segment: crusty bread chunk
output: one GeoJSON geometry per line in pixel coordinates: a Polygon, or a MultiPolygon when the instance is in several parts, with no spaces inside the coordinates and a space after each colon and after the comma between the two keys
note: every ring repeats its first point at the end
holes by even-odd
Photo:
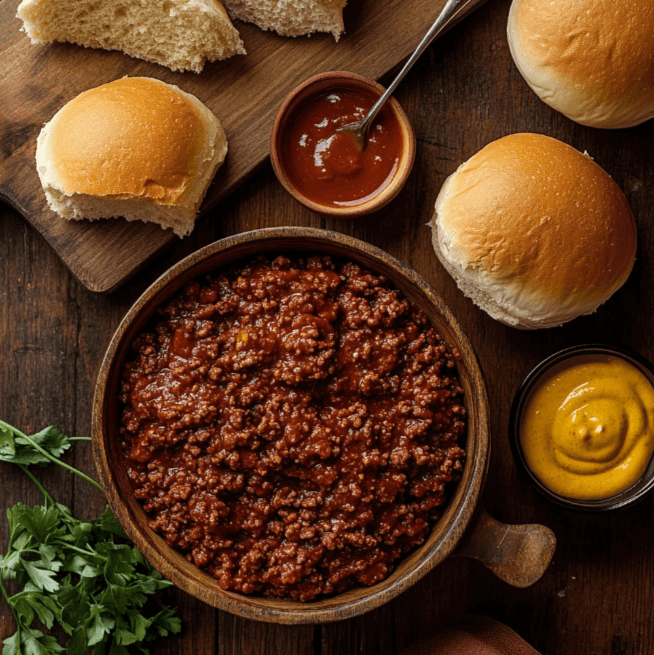
{"type": "Polygon", "coordinates": [[[216,171],[224,160],[228,149],[225,133],[218,119],[200,100],[172,85],[151,78],[136,77],[120,79],[84,92],[64,105],[44,127],[37,140],[36,157],[37,170],[50,208],[67,219],[124,217],[128,220],[151,221],[172,229],[181,237],[193,230],[197,212],[216,171]]]}
{"type": "Polygon", "coordinates": [[[337,41],[344,30],[343,13],[347,0],[224,0],[226,5],[232,16],[244,21],[253,23],[265,30],[273,30],[284,36],[296,36],[318,32],[332,33],[337,41]]]}
{"type": "Polygon", "coordinates": [[[129,55],[166,66],[173,70],[191,70],[200,73],[206,61],[214,61],[245,53],[244,47],[237,30],[233,26],[223,6],[216,0],[23,0],[18,8],[18,17],[24,21],[24,29],[34,44],[42,44],[57,41],[73,42],[86,47],[120,50],[129,55]]]}

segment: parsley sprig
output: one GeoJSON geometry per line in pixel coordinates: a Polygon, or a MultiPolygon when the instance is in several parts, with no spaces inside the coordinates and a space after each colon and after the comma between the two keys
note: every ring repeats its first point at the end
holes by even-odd
{"type": "Polygon", "coordinates": [[[179,632],[182,624],[173,609],[164,607],[154,614],[145,606],[150,594],[172,585],[147,563],[140,552],[131,544],[108,507],[100,518],[87,522],[76,519],[68,508],[54,500],[27,467],[44,466],[52,462],[77,475],[102,490],[98,482],[60,460],[61,455],[71,447],[73,441],[88,439],[67,437],[52,426],[29,436],[0,420],[0,460],[17,465],[35,484],[44,496],[44,505],[29,507],[20,503],[8,509],[9,538],[6,554],[0,554],[0,592],[14,613],[17,629],[14,635],[4,640],[2,655],[84,655],[91,649],[95,655],[127,655],[131,653],[149,654],[146,644],[157,637],[179,632]],[[65,647],[33,624],[37,619],[48,631],[57,624],[69,636],[65,647]],[[11,596],[4,583],[12,580],[21,591],[11,596]]]}

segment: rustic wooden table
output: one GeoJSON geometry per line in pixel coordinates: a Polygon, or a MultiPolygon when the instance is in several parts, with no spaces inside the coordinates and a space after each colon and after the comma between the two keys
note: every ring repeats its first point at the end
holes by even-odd
{"type": "MultiPolygon", "coordinates": [[[[109,296],[96,296],[81,288],[37,234],[10,208],[0,204],[0,417],[28,432],[52,423],[72,435],[89,435],[93,389],[103,353],[122,316],[146,286],[168,267],[196,249],[219,238],[254,228],[283,225],[317,226],[344,232],[379,246],[415,268],[442,295],[462,323],[477,350],[487,378],[493,415],[493,450],[484,501],[491,513],[504,522],[540,522],[554,529],[559,542],[554,560],[544,578],[528,590],[511,589],[474,561],[448,560],[397,600],[361,618],[321,627],[288,627],[249,622],[218,611],[174,590],[166,599],[180,608],[185,628],[181,636],[158,643],[153,652],[201,655],[347,655],[357,653],[390,655],[465,612],[478,612],[505,621],[545,655],[644,655],[654,652],[654,543],[651,519],[654,497],[625,513],[609,517],[577,515],[562,511],[540,498],[517,472],[506,437],[511,398],[523,375],[542,358],[561,348],[583,342],[605,342],[624,345],[654,359],[650,257],[654,256],[654,230],[650,214],[654,199],[650,161],[654,122],[629,130],[606,132],[578,126],[544,106],[526,86],[512,63],[504,33],[510,0],[492,0],[430,48],[397,95],[414,124],[419,144],[415,169],[404,191],[387,209],[357,222],[333,222],[305,210],[285,193],[267,166],[198,225],[195,233],[151,264],[122,289],[109,296]],[[440,185],[457,166],[491,140],[519,131],[543,132],[589,152],[620,184],[634,208],[640,236],[637,266],[625,287],[593,316],[578,319],[564,327],[540,332],[521,332],[498,324],[464,298],[432,252],[427,224],[440,185]]],[[[97,515],[105,504],[100,494],[60,470],[43,471],[45,484],[83,519],[97,515]]],[[[2,464],[0,468],[0,505],[40,502],[39,493],[21,473],[2,464]]],[[[67,459],[86,472],[94,473],[89,446],[79,444],[67,459]]],[[[14,631],[9,609],[0,605],[0,639],[14,631]]],[[[0,543],[6,544],[6,521],[0,517],[0,543]]]]}

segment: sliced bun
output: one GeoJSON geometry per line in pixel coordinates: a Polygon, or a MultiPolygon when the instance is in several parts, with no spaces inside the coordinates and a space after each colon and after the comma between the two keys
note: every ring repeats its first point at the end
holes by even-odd
{"type": "Polygon", "coordinates": [[[344,30],[343,13],[347,0],[224,0],[226,5],[232,16],[244,21],[253,23],[263,29],[268,30],[273,30],[284,36],[296,36],[318,32],[324,32],[331,33],[337,41],[344,30]]]}
{"type": "Polygon", "coordinates": [[[515,134],[492,142],[462,165],[446,180],[436,202],[436,212],[431,223],[434,249],[441,262],[465,294],[494,318],[508,325],[529,329],[557,326],[583,314],[591,313],[623,285],[632,270],[636,251],[636,226],[628,201],[611,177],[586,155],[555,139],[537,134],[515,134]]]}
{"type": "Polygon", "coordinates": [[[129,55],[166,66],[173,70],[191,70],[200,73],[206,61],[213,61],[245,53],[242,41],[222,5],[216,0],[84,0],[23,0],[18,8],[18,17],[24,21],[24,28],[33,43],[42,44],[57,41],[73,42],[86,47],[120,50],[129,55]]]}
{"type": "Polygon", "coordinates": [[[151,78],[136,77],[120,79],[82,93],[65,105],[42,130],[37,140],[36,159],[38,172],[49,206],[66,219],[96,219],[122,216],[128,220],[152,221],[171,228],[181,237],[191,232],[198,209],[216,171],[227,154],[227,143],[225,133],[219,121],[201,101],[174,86],[151,78]]]}
{"type": "Polygon", "coordinates": [[[654,8],[651,0],[513,0],[508,21],[508,42],[516,65],[527,82],[542,100],[571,119],[584,125],[606,128],[620,128],[633,126],[654,117],[654,8]]]}

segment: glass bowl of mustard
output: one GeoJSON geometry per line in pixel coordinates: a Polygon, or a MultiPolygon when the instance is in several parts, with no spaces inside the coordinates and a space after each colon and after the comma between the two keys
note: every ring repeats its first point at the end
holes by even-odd
{"type": "Polygon", "coordinates": [[[654,489],[654,365],[640,355],[615,346],[594,344],[571,347],[551,355],[535,367],[522,382],[514,398],[510,416],[509,436],[514,459],[540,493],[558,505],[579,511],[601,513],[625,507],[639,501],[654,489]]]}

